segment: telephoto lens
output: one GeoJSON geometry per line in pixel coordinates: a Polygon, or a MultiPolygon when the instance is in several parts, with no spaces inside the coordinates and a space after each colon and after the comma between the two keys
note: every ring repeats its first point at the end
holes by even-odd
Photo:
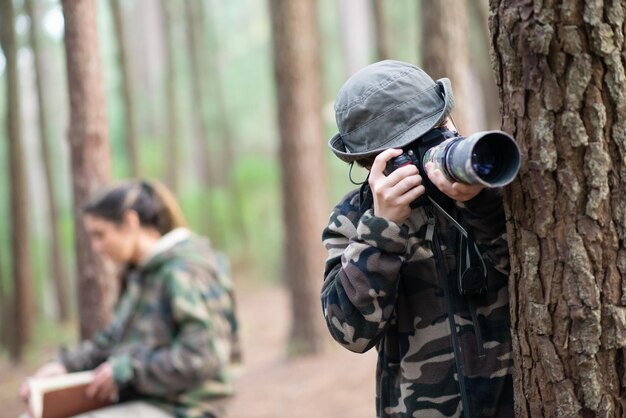
{"type": "Polygon", "coordinates": [[[506,133],[501,131],[486,131],[473,134],[467,137],[455,137],[446,140],[426,151],[423,158],[423,165],[432,161],[450,180],[470,184],[480,184],[489,188],[502,187],[513,181],[519,171],[521,160],[519,148],[514,139],[506,133]]]}

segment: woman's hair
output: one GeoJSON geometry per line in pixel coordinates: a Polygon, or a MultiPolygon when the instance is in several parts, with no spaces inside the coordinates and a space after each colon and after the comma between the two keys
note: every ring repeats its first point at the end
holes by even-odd
{"type": "Polygon", "coordinates": [[[127,211],[132,210],[137,213],[141,225],[145,227],[153,227],[162,235],[178,227],[186,226],[187,224],[181,209],[172,193],[162,184],[156,181],[136,180],[131,180],[110,186],[93,196],[83,208],[84,213],[116,223],[121,223],[127,211]]]}

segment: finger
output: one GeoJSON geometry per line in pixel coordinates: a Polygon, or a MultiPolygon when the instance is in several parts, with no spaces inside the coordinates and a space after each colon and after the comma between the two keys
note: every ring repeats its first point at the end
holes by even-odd
{"type": "Polygon", "coordinates": [[[397,203],[400,205],[410,205],[414,200],[423,195],[427,191],[423,185],[418,186],[413,188],[408,191],[404,194],[398,198],[397,203]]]}
{"type": "Polygon", "coordinates": [[[393,158],[401,155],[403,151],[400,149],[388,149],[378,154],[374,161],[370,170],[371,175],[378,176],[382,175],[386,167],[387,162],[393,158]]]}
{"type": "Polygon", "coordinates": [[[392,187],[392,193],[398,196],[402,196],[403,195],[412,189],[422,184],[422,178],[419,174],[415,174],[400,179],[400,181],[392,187]]]}
{"type": "Polygon", "coordinates": [[[21,386],[19,390],[19,395],[21,399],[25,402],[27,402],[29,398],[30,394],[30,389],[28,383],[24,382],[21,386]]]}

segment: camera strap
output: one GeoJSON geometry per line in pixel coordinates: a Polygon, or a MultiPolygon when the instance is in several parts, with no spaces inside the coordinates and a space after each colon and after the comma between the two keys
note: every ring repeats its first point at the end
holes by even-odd
{"type": "Polygon", "coordinates": [[[471,228],[467,229],[460,223],[430,196],[427,197],[435,208],[441,212],[452,224],[460,233],[459,240],[459,249],[457,257],[458,286],[460,294],[481,293],[486,290],[487,268],[483,258],[473,236],[471,228]]]}

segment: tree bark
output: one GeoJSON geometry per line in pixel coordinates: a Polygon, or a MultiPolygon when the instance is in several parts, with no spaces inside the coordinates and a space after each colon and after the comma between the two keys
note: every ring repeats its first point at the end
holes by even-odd
{"type": "Polygon", "coordinates": [[[130,70],[130,61],[126,42],[124,17],[122,5],[120,0],[110,0],[118,48],[118,58],[122,81],[122,96],[124,105],[125,131],[126,136],[125,140],[127,155],[130,171],[132,177],[138,178],[141,172],[138,151],[138,139],[134,103],[134,87],[132,81],[132,73],[130,70]]]}
{"type": "Polygon", "coordinates": [[[467,36],[467,17],[465,1],[450,0],[425,1],[421,7],[422,51],[422,65],[424,70],[434,79],[446,77],[451,80],[455,102],[455,106],[452,115],[460,133],[466,135],[476,131],[478,125],[471,113],[472,108],[478,105],[471,100],[469,89],[471,81],[469,77],[469,71],[470,65],[467,36]]]}
{"type": "Polygon", "coordinates": [[[391,55],[390,50],[390,36],[385,13],[384,2],[383,0],[371,0],[372,13],[374,18],[374,21],[376,36],[375,35],[377,59],[380,60],[384,60],[389,59],[391,55]]]}
{"type": "Polygon", "coordinates": [[[75,240],[78,277],[80,332],[82,338],[90,338],[96,330],[103,327],[111,318],[113,302],[116,296],[117,284],[113,277],[111,266],[106,265],[92,250],[82,220],[82,208],[88,198],[111,179],[111,163],[108,136],[105,99],[103,89],[95,6],[94,0],[62,0],[65,22],[65,40],[70,106],[70,117],[69,136],[72,170],[72,181],[74,197],[75,240]]]}
{"type": "Polygon", "coordinates": [[[23,154],[20,119],[19,78],[18,74],[16,37],[14,27],[14,10],[11,0],[1,0],[2,32],[2,46],[6,60],[7,98],[7,122],[10,198],[10,204],[12,263],[12,272],[14,284],[12,303],[14,308],[10,319],[16,323],[12,328],[11,343],[9,349],[12,359],[18,362],[21,358],[23,346],[30,340],[33,326],[34,312],[32,277],[30,266],[28,215],[29,210],[27,200],[28,193],[23,154]]]}
{"type": "Polygon", "coordinates": [[[317,28],[317,2],[308,0],[270,0],[270,10],[272,25],[275,75],[278,100],[278,116],[280,135],[280,155],[282,168],[283,216],[285,228],[284,269],[285,281],[290,291],[293,320],[290,335],[290,352],[294,354],[314,353],[322,349],[324,338],[323,326],[319,312],[319,289],[325,255],[319,237],[327,219],[327,190],[324,134],[321,111],[322,107],[322,91],[319,44],[317,28]]]}
{"type": "Polygon", "coordinates": [[[161,0],[160,2],[164,25],[163,29],[164,37],[165,65],[165,79],[166,102],[167,137],[166,141],[167,153],[167,164],[166,183],[177,196],[179,190],[180,157],[179,116],[178,100],[176,92],[175,59],[174,53],[175,47],[174,36],[172,30],[174,20],[171,8],[174,5],[169,0],[161,0]]]}
{"type": "Polygon", "coordinates": [[[556,0],[548,2],[517,2],[491,0],[490,30],[494,53],[492,61],[498,84],[503,117],[503,129],[518,138],[524,161],[518,178],[506,192],[511,268],[510,292],[515,368],[515,397],[517,417],[623,417],[626,413],[624,368],[626,340],[626,248],[622,245],[626,235],[626,159],[626,97],[624,90],[624,29],[625,1],[588,1],[556,0]]]}
{"type": "Polygon", "coordinates": [[[25,4],[27,13],[31,19],[30,32],[30,42],[33,53],[38,106],[40,144],[42,153],[41,158],[43,164],[47,198],[49,227],[50,227],[49,260],[52,267],[51,272],[60,320],[65,321],[69,320],[68,281],[67,270],[63,261],[62,250],[59,228],[60,218],[53,177],[54,171],[50,146],[49,130],[45,100],[45,89],[42,76],[45,70],[41,54],[38,31],[40,27],[40,18],[34,0],[26,0],[25,4]]]}

